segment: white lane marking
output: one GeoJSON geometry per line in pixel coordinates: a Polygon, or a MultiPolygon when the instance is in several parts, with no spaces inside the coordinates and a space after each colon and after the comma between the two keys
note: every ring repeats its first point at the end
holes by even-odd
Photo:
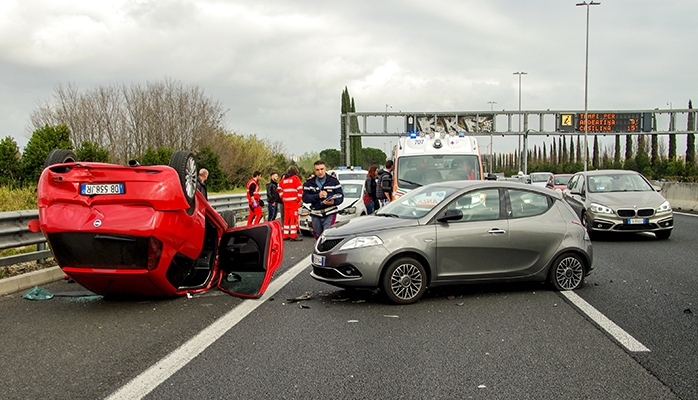
{"type": "Polygon", "coordinates": [[[310,255],[296,264],[281,276],[272,280],[265,293],[260,299],[250,299],[246,300],[203,330],[201,332],[109,396],[108,400],[125,399],[140,399],[144,397],[201,353],[245,317],[265,302],[267,298],[272,296],[301,272],[310,265],[310,255]]]}
{"type": "Polygon", "coordinates": [[[684,215],[685,216],[689,216],[698,217],[698,214],[693,213],[689,213],[683,212],[673,211],[674,214],[684,215]]]}
{"type": "Polygon", "coordinates": [[[630,352],[650,352],[650,350],[592,306],[575,293],[572,291],[561,291],[560,293],[569,299],[572,303],[613,337],[630,352]]]}

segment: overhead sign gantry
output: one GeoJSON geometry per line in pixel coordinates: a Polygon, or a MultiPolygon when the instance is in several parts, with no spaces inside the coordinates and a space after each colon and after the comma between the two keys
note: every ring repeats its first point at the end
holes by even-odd
{"type": "Polygon", "coordinates": [[[464,132],[474,136],[491,136],[495,135],[524,136],[523,158],[527,153],[527,139],[529,135],[576,135],[586,133],[593,135],[622,134],[655,134],[696,133],[696,120],[698,109],[655,109],[650,110],[589,110],[586,119],[583,111],[575,110],[489,111],[437,112],[359,112],[342,114],[341,117],[346,129],[345,162],[350,166],[349,141],[350,137],[382,137],[407,136],[414,133],[425,136],[447,135],[464,132]],[[388,130],[388,120],[398,122],[401,127],[392,132],[388,130]],[[349,132],[352,119],[358,122],[359,132],[349,132]],[[523,129],[519,131],[518,118],[522,119],[523,129]],[[676,130],[677,125],[687,127],[685,130],[676,130]],[[667,126],[665,131],[658,126],[667,126]],[[585,130],[585,119],[589,128],[585,130]],[[685,120],[686,124],[676,123],[685,120]],[[694,125],[689,126],[692,120],[694,125]]]}

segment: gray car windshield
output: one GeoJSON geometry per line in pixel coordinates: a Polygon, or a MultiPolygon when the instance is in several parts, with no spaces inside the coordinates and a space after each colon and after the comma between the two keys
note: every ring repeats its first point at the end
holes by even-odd
{"type": "Polygon", "coordinates": [[[444,200],[452,195],[458,189],[451,187],[430,186],[418,188],[391,202],[377,211],[375,215],[395,218],[416,219],[420,218],[427,214],[435,207],[439,206],[444,200]]]}
{"type": "Polygon", "coordinates": [[[614,175],[596,175],[588,177],[588,191],[592,193],[622,192],[635,191],[654,191],[650,184],[641,176],[636,174],[616,174],[614,175]]]}

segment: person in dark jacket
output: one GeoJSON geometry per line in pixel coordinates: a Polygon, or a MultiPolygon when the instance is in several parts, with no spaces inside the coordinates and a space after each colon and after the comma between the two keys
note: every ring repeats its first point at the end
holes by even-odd
{"type": "Polygon", "coordinates": [[[315,178],[306,180],[303,186],[303,202],[310,204],[310,213],[313,230],[313,234],[316,239],[328,228],[335,222],[338,211],[337,205],[341,204],[344,198],[343,191],[339,182],[336,177],[326,174],[326,167],[324,161],[319,160],[314,163],[315,178]]]}
{"type": "Polygon", "coordinates": [[[206,178],[207,180],[209,173],[207,169],[201,168],[199,172],[197,180],[197,188],[202,194],[207,201],[208,199],[207,192],[207,188],[205,184],[206,178]]]}
{"type": "Polygon", "coordinates": [[[277,189],[278,189],[278,180],[279,176],[277,172],[273,172],[270,178],[270,182],[266,186],[266,194],[267,198],[268,214],[267,221],[272,221],[276,219],[277,212],[281,203],[281,199],[277,189]]]}
{"type": "Polygon", "coordinates": [[[394,164],[392,160],[388,160],[385,165],[385,169],[381,169],[378,173],[377,184],[377,197],[380,201],[383,206],[393,200],[393,177],[392,172],[394,164]]]}

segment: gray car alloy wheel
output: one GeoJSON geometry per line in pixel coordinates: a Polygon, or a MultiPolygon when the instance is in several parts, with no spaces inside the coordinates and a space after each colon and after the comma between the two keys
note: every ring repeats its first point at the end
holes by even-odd
{"type": "Polygon", "coordinates": [[[383,290],[390,301],[396,304],[409,304],[418,301],[424,293],[426,289],[426,274],[424,269],[418,261],[409,257],[404,257],[396,260],[390,264],[385,273],[383,280],[383,290]]]}
{"type": "Polygon", "coordinates": [[[557,290],[572,290],[577,289],[582,286],[584,279],[585,272],[584,265],[579,256],[571,253],[567,253],[557,258],[551,270],[551,279],[552,283],[557,290]]]}

